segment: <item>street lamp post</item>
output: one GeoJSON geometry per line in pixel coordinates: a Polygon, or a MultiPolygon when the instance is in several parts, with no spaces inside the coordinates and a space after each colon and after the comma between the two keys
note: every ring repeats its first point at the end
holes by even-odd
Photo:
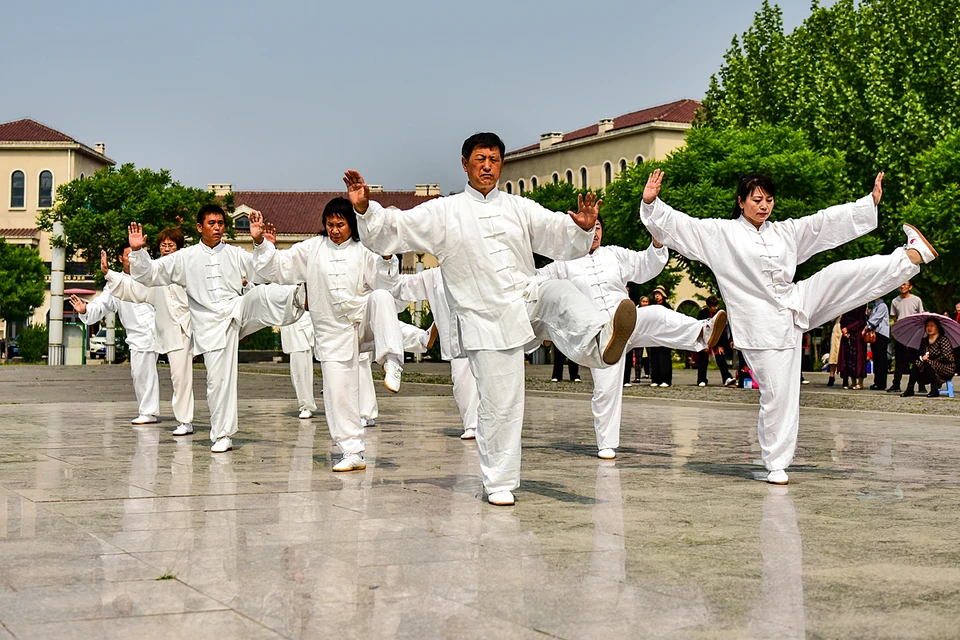
{"type": "Polygon", "coordinates": [[[51,298],[50,317],[48,329],[48,365],[55,366],[63,365],[64,361],[63,342],[63,301],[64,293],[65,247],[55,245],[63,245],[64,231],[62,222],[58,221],[53,224],[53,236],[51,240],[54,245],[52,250],[51,273],[51,298]]]}

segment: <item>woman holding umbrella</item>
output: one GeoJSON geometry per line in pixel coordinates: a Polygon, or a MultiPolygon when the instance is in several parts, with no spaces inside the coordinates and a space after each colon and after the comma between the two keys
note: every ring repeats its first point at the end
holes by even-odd
{"type": "Polygon", "coordinates": [[[917,314],[916,320],[908,324],[906,318],[903,322],[905,326],[899,329],[895,326],[895,336],[909,346],[919,350],[920,356],[910,375],[908,388],[900,395],[904,397],[914,396],[916,383],[931,385],[927,397],[939,397],[939,388],[955,375],[954,344],[944,331],[944,323],[953,323],[952,334],[956,334],[954,341],[960,340],[960,325],[948,318],[936,316],[935,314],[917,314]],[[922,321],[923,332],[917,331],[922,321]],[[918,340],[920,344],[914,347],[918,340]]]}

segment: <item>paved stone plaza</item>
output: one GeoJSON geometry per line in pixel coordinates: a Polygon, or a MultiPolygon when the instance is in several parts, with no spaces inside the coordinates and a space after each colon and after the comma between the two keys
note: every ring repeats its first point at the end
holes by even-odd
{"type": "Polygon", "coordinates": [[[232,453],[210,454],[202,368],[197,370],[198,435],[176,440],[170,436],[169,378],[161,371],[164,424],[131,428],[135,407],[127,366],[0,367],[0,638],[649,638],[948,638],[960,636],[960,420],[952,414],[960,400],[917,400],[911,405],[877,394],[831,391],[827,400],[821,378],[805,389],[798,456],[786,488],[757,481],[756,392],[693,387],[689,372],[677,372],[677,386],[656,397],[629,397],[624,404],[622,447],[613,463],[596,459],[587,383],[549,386],[542,367],[531,367],[524,439],[523,479],[515,507],[493,507],[482,501],[475,443],[459,441],[459,419],[448,387],[411,382],[441,376],[443,367],[412,367],[400,395],[381,396],[379,426],[367,430],[367,470],[333,475],[334,455],[324,419],[300,421],[282,365],[247,366],[240,378],[241,428],[232,453]],[[816,407],[873,404],[884,413],[816,407]]]}

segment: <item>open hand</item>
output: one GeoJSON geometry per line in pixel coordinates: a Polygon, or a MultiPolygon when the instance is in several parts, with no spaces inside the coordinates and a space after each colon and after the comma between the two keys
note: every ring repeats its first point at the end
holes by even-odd
{"type": "Polygon", "coordinates": [[[650,204],[658,197],[660,190],[664,173],[661,169],[655,169],[649,176],[643,192],[642,198],[644,203],[650,204]]]}
{"type": "Polygon", "coordinates": [[[263,233],[263,237],[272,244],[276,245],[277,234],[276,227],[271,223],[267,223],[265,229],[263,233]]]}
{"type": "Polygon", "coordinates": [[[87,302],[75,295],[71,295],[69,299],[70,304],[77,313],[82,314],[86,313],[87,307],[87,302]]]}
{"type": "Polygon", "coordinates": [[[884,176],[884,172],[880,172],[876,177],[874,186],[872,191],[872,195],[875,206],[879,205],[882,195],[882,180],[884,176]]]}
{"type": "Polygon", "coordinates": [[[133,221],[128,228],[128,241],[132,251],[136,251],[142,249],[146,243],[146,237],[143,233],[142,225],[133,221]]]}
{"type": "Polygon", "coordinates": [[[362,215],[367,211],[369,201],[370,189],[359,172],[351,169],[345,172],[343,180],[347,188],[347,195],[356,212],[362,215]]]}
{"type": "Polygon", "coordinates": [[[103,274],[106,275],[109,270],[109,265],[106,251],[102,249],[101,254],[101,258],[100,267],[103,274]]]}
{"type": "Polygon", "coordinates": [[[252,211],[248,217],[250,225],[250,229],[249,230],[254,244],[258,245],[263,242],[266,226],[262,214],[258,211],[252,211]]]}
{"type": "Polygon", "coordinates": [[[578,212],[569,211],[568,213],[579,227],[590,232],[594,229],[602,200],[598,200],[595,194],[591,192],[585,195],[578,195],[578,212]]]}

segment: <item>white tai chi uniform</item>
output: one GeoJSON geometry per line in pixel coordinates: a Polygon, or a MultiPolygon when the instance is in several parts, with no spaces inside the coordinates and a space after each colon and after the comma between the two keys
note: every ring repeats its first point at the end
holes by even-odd
{"type": "MultiPolygon", "coordinates": [[[[571,261],[556,261],[538,270],[538,275],[553,279],[568,280],[592,300],[607,318],[612,318],[620,302],[630,298],[625,285],[629,282],[640,284],[657,276],[668,261],[669,251],[665,246],[657,248],[652,245],[641,253],[616,246],[602,246],[587,256],[571,261]]],[[[706,322],[698,320],[659,305],[651,305],[638,308],[636,324],[623,354],[635,348],[656,346],[693,351],[700,351],[708,346],[701,338],[706,322]]],[[[594,383],[592,406],[598,450],[618,448],[622,408],[623,364],[624,356],[618,366],[591,370],[594,383]]]]}
{"type": "Polygon", "coordinates": [[[125,341],[129,348],[131,368],[131,374],[141,416],[157,418],[160,412],[159,399],[159,379],[157,369],[157,341],[156,312],[153,306],[145,302],[136,303],[122,300],[113,294],[113,290],[119,282],[131,278],[127,274],[110,271],[107,284],[101,294],[87,304],[86,312],[77,316],[86,325],[95,324],[111,313],[117,312],[126,333],[125,341]]]}
{"type": "MultiPolygon", "coordinates": [[[[373,341],[361,345],[358,359],[360,380],[359,393],[360,412],[361,420],[374,422],[380,413],[371,369],[372,355],[375,348],[373,341]]],[[[429,337],[429,332],[400,321],[400,326],[404,352],[416,354],[426,352],[426,342],[429,337]]]]}
{"type": "Polygon", "coordinates": [[[297,396],[299,411],[308,411],[313,412],[317,410],[314,393],[314,378],[313,355],[314,332],[313,323],[308,313],[304,314],[297,322],[280,328],[281,344],[282,351],[290,356],[290,369],[292,382],[297,396]]]}
{"type": "Polygon", "coordinates": [[[476,381],[470,369],[469,360],[464,356],[452,357],[453,349],[451,342],[453,318],[447,299],[440,268],[431,268],[415,274],[401,274],[394,294],[397,299],[410,302],[424,300],[428,301],[438,332],[442,359],[450,361],[454,398],[459,410],[464,430],[477,429],[478,413],[480,400],[476,381]]]}
{"type": "Polygon", "coordinates": [[[173,393],[171,402],[175,418],[182,424],[192,424],[194,411],[192,335],[189,310],[186,293],[181,286],[174,284],[163,287],[146,287],[130,277],[109,270],[106,278],[114,295],[123,301],[135,303],[149,303],[156,311],[157,352],[168,356],[173,393]]]}
{"type": "Polygon", "coordinates": [[[296,301],[297,289],[272,285],[254,286],[241,295],[244,279],[253,282],[253,255],[242,248],[221,243],[211,248],[201,242],[155,260],[143,249],[130,252],[131,273],[135,280],[147,286],[180,285],[186,291],[191,318],[194,355],[203,355],[207,374],[207,402],[210,413],[210,436],[213,441],[235,434],[238,426],[237,401],[237,368],[239,339],[266,327],[286,325],[296,321],[302,313],[302,305],[296,301]]]}
{"type": "Polygon", "coordinates": [[[397,257],[385,260],[351,238],[338,245],[327,236],[315,236],[284,250],[277,250],[271,242],[263,241],[254,248],[254,263],[258,277],[272,282],[287,283],[306,282],[309,311],[314,327],[314,355],[321,364],[325,415],[332,438],[344,454],[364,452],[364,436],[359,407],[360,368],[358,358],[361,343],[373,342],[373,359],[382,364],[389,355],[403,361],[403,340],[393,298],[387,289],[391,287],[399,271],[397,257]]]}
{"type": "Polygon", "coordinates": [[[466,354],[477,383],[480,398],[477,441],[483,483],[488,494],[512,490],[519,486],[522,423],[524,400],[524,349],[532,349],[544,339],[551,339],[570,358],[588,367],[605,367],[597,337],[607,320],[570,282],[536,279],[533,252],[556,259],[573,259],[586,254],[592,244],[593,230],[582,230],[569,215],[553,212],[526,198],[493,189],[485,196],[467,184],[464,192],[424,203],[408,211],[386,209],[372,200],[366,213],[357,217],[361,241],[378,253],[428,252],[435,256],[441,265],[447,299],[453,315],[451,343],[454,358],[466,354]]]}
{"type": "Polygon", "coordinates": [[[802,218],[763,223],[759,230],[745,219],[697,219],[674,210],[659,199],[639,210],[644,224],[663,243],[690,258],[704,263],[714,271],[727,308],[737,349],[742,351],[761,388],[758,437],[767,470],[783,470],[791,464],[798,441],[802,333],[851,309],[880,297],[920,272],[919,266],[912,264],[903,247],[892,253],[833,263],[804,281],[793,283],[796,267],[820,251],[832,249],[871,231],[877,226],[877,209],[870,194],[852,203],[834,206],[802,218]]]}

